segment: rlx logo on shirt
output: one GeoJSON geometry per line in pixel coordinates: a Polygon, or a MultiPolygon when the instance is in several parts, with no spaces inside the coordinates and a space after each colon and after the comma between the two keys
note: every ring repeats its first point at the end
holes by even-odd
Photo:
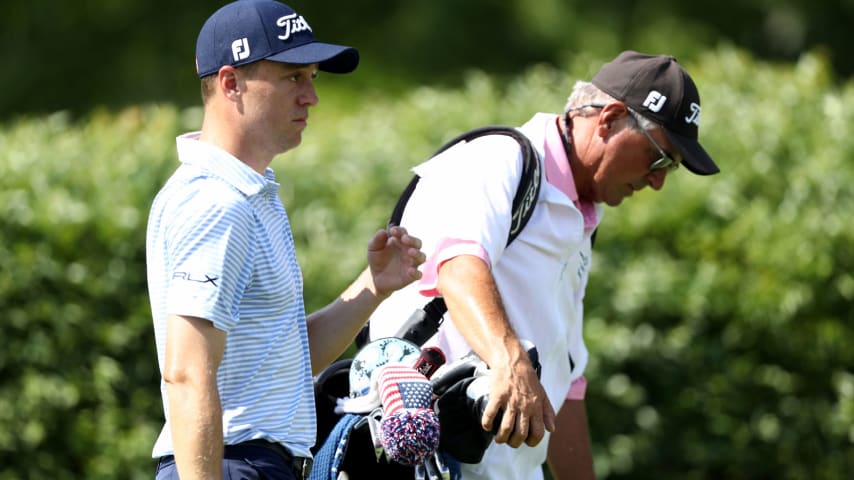
{"type": "Polygon", "coordinates": [[[211,283],[214,287],[218,287],[216,282],[220,277],[211,277],[206,274],[203,275],[204,279],[194,275],[189,272],[174,272],[172,279],[180,279],[182,280],[200,283],[211,283]]]}

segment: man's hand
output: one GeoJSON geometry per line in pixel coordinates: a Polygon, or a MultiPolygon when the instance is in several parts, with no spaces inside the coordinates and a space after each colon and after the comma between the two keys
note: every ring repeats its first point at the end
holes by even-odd
{"type": "Polygon", "coordinates": [[[396,226],[377,231],[368,244],[368,261],[376,296],[384,297],[420,278],[422,273],[417,269],[427,258],[421,250],[421,240],[408,234],[405,228],[396,226]]]}
{"type": "Polygon", "coordinates": [[[527,356],[517,357],[510,365],[491,367],[491,380],[489,399],[482,418],[482,425],[485,430],[493,430],[493,422],[499,410],[503,412],[500,426],[495,436],[496,443],[506,443],[515,449],[524,443],[530,446],[536,446],[544,437],[546,430],[553,432],[555,428],[555,412],[527,356]]]}
{"type": "Polygon", "coordinates": [[[315,374],[319,372],[342,354],[377,306],[396,290],[401,288],[420,278],[421,274],[417,267],[427,259],[421,251],[421,240],[408,234],[403,227],[392,227],[387,230],[381,230],[375,233],[368,244],[368,267],[362,271],[357,279],[333,302],[307,317],[309,344],[312,368],[315,374]]]}
{"type": "Polygon", "coordinates": [[[439,273],[439,289],[445,300],[454,324],[477,355],[487,363],[491,372],[489,399],[482,420],[483,429],[490,430],[499,409],[503,412],[501,425],[495,437],[496,443],[505,443],[515,448],[524,443],[534,447],[543,439],[546,430],[554,431],[555,414],[528,356],[509,322],[489,266],[483,259],[470,255],[459,255],[444,262],[439,273]]]}

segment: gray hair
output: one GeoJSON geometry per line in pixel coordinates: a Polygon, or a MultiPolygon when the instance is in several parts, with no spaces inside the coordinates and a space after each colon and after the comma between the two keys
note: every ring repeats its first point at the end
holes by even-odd
{"type": "MultiPolygon", "coordinates": [[[[582,108],[587,105],[606,104],[617,101],[614,97],[604,92],[589,82],[581,81],[577,81],[564,107],[564,114],[570,111],[575,110],[582,109],[580,114],[586,116],[587,114],[582,108]]],[[[630,122],[631,128],[650,130],[660,128],[660,125],[638,113],[632,109],[627,107],[630,113],[630,117],[635,121],[630,122]]]]}

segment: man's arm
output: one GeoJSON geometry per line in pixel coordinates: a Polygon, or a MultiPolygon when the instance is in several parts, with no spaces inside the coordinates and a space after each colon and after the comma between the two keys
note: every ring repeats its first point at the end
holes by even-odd
{"type": "Polygon", "coordinates": [[[578,480],[591,480],[595,479],[585,404],[583,400],[566,400],[557,415],[556,422],[556,428],[550,439],[548,447],[548,465],[553,477],[557,480],[567,479],[578,480]]]}
{"type": "Polygon", "coordinates": [[[438,289],[444,298],[455,325],[478,356],[486,362],[491,371],[491,383],[489,400],[482,419],[483,428],[489,430],[499,409],[505,411],[500,429],[495,437],[497,443],[506,443],[515,448],[524,443],[534,447],[543,439],[546,430],[554,431],[554,411],[524,349],[508,320],[496,285],[488,266],[481,258],[468,255],[460,255],[444,262],[439,271],[438,289]]]}
{"type": "Polygon", "coordinates": [[[417,267],[425,261],[420,239],[409,235],[403,227],[392,227],[387,230],[381,230],[375,233],[368,245],[368,266],[346,290],[334,301],[322,309],[310,315],[307,320],[310,353],[313,373],[318,373],[341,355],[380,303],[396,290],[405,286],[422,276],[417,267]]]}
{"type": "Polygon", "coordinates": [[[217,371],[224,352],[226,333],[214,327],[210,321],[201,318],[170,315],[167,319],[167,334],[164,371],[163,375],[169,398],[169,417],[176,464],[180,477],[184,480],[222,478],[223,435],[222,426],[222,411],[216,379],[217,371]]]}

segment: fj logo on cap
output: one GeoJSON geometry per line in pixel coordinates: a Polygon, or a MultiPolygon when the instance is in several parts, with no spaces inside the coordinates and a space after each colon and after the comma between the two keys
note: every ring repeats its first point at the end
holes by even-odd
{"type": "Polygon", "coordinates": [[[692,102],[689,107],[691,111],[690,115],[685,117],[686,123],[692,123],[699,127],[701,111],[700,105],[692,102]]]}
{"type": "Polygon", "coordinates": [[[668,98],[657,91],[653,90],[649,92],[649,93],[642,105],[647,108],[653,112],[659,112],[663,107],[667,99],[668,98]]]}
{"type": "Polygon", "coordinates": [[[303,17],[294,13],[289,15],[281,17],[277,20],[277,26],[284,28],[284,33],[278,36],[279,39],[284,40],[288,40],[292,34],[295,34],[305,30],[312,31],[310,27],[303,17]]]}
{"type": "Polygon", "coordinates": [[[235,63],[236,62],[248,58],[250,54],[250,49],[248,44],[248,40],[245,36],[244,38],[236,40],[232,43],[232,50],[235,63]]]}

